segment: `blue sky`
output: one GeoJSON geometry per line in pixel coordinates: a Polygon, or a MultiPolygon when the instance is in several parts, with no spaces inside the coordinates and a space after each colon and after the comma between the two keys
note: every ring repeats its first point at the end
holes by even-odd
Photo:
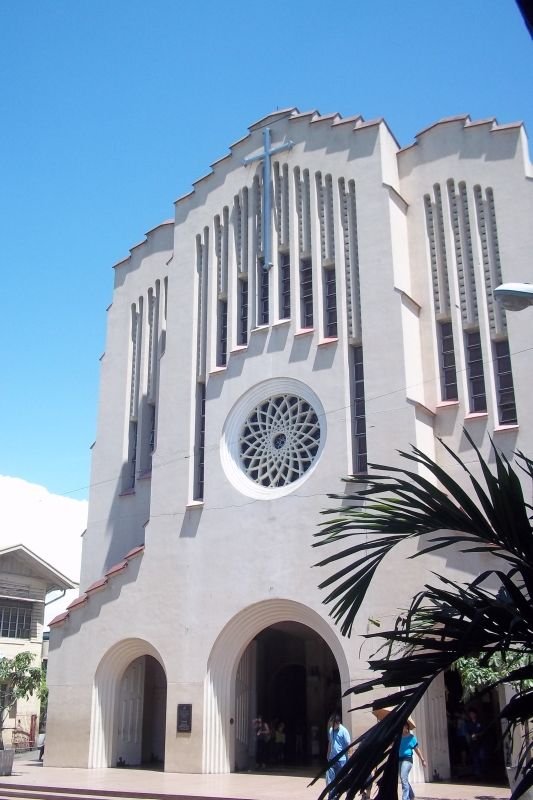
{"type": "Polygon", "coordinates": [[[361,0],[234,2],[163,0],[39,0],[3,0],[0,6],[0,217],[2,278],[2,342],[3,389],[0,393],[0,473],[43,485],[52,492],[82,499],[88,495],[90,446],[95,437],[100,356],[105,342],[105,309],[111,299],[113,275],[110,269],[150,228],[173,215],[173,203],[255,121],[279,107],[384,117],[403,146],[418,130],[444,116],[468,112],[474,118],[496,116],[501,123],[522,119],[533,133],[532,78],[533,45],[514,0],[361,0]]]}

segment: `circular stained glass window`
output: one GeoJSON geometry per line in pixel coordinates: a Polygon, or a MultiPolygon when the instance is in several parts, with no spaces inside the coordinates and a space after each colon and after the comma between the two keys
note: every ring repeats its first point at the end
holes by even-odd
{"type": "Polygon", "coordinates": [[[301,478],[313,464],[320,446],[320,426],[317,414],[309,402],[301,397],[291,394],[277,394],[257,404],[248,414],[241,431],[239,439],[239,457],[241,468],[247,477],[260,486],[274,488],[286,486],[301,478]]]}

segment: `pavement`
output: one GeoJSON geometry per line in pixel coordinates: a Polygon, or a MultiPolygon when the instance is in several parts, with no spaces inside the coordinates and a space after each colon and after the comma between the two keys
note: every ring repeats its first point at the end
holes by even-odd
{"type": "MultiPolygon", "coordinates": [[[[288,774],[273,774],[268,771],[209,775],[161,772],[143,769],[81,769],[48,767],[37,760],[37,752],[16,757],[12,776],[0,778],[0,800],[13,796],[20,798],[35,798],[75,792],[81,797],[86,792],[110,797],[115,793],[119,793],[122,800],[143,796],[143,800],[168,796],[174,800],[209,800],[217,798],[227,800],[315,800],[323,786],[322,782],[309,786],[313,773],[288,774]]],[[[439,782],[433,783],[417,784],[413,786],[417,800],[509,800],[510,790],[503,786],[490,786],[439,782]]]]}

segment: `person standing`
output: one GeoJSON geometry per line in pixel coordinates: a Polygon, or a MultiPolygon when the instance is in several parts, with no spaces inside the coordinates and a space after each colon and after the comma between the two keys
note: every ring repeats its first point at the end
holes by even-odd
{"type": "Polygon", "coordinates": [[[409,777],[413,764],[413,752],[416,752],[417,756],[421,761],[423,766],[426,767],[426,762],[419,748],[418,741],[409,726],[410,725],[404,724],[402,736],[399,749],[399,767],[402,796],[401,800],[412,800],[415,796],[411,785],[409,781],[409,777]]]}
{"type": "MultiPolygon", "coordinates": [[[[326,784],[329,785],[345,764],[348,758],[348,753],[347,749],[351,743],[351,738],[349,732],[341,723],[341,718],[339,714],[334,714],[330,719],[328,726],[328,761],[334,758],[340,753],[346,750],[335,763],[329,765],[326,774],[326,784]]],[[[340,796],[334,789],[329,794],[329,800],[337,800],[340,796]]]]}

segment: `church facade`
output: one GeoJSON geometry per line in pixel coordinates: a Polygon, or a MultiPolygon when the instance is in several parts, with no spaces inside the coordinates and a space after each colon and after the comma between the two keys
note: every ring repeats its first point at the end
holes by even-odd
{"type": "MultiPolygon", "coordinates": [[[[260,120],[175,205],[175,217],[150,231],[115,268],[115,282],[102,365],[98,430],[93,452],[88,526],[84,538],[80,597],[51,624],[46,764],[90,768],[163,761],[166,771],[214,773],[245,769],[256,762],[256,717],[285,722],[287,761],[314,760],[324,755],[326,719],[339,707],[354,736],[373,722],[370,714],[350,711],[342,691],[365,678],[369,648],[362,639],[373,619],[394,620],[430,570],[460,578],[481,572],[481,557],[446,554],[406,561],[406,548],[382,566],[351,638],[343,638],[330,620],[319,585],[328,571],[312,567],[325,554],[310,547],[330,492],[344,492],[343,476],[364,473],[368,462],[399,464],[398,452],[416,444],[461,480],[438,438],[470,462],[465,429],[488,457],[491,439],[509,458],[516,449],[533,452],[531,310],[506,314],[492,294],[501,282],[529,280],[533,247],[533,186],[524,127],[462,117],[444,119],[418,134],[413,144],[401,149],[384,121],[287,109],[260,120]]],[[[417,712],[417,730],[429,760],[428,774],[450,775],[445,685],[438,681],[417,712]]]]}

